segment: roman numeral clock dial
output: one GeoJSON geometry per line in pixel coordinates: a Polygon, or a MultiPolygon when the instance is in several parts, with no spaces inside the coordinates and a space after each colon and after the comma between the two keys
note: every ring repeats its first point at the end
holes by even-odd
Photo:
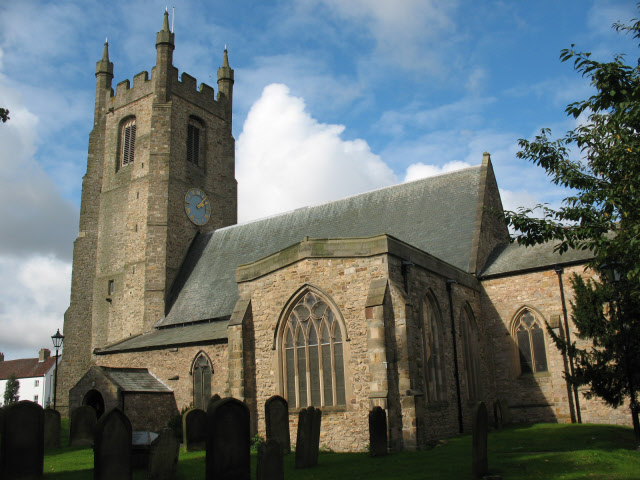
{"type": "Polygon", "coordinates": [[[208,197],[205,192],[197,188],[191,188],[185,195],[185,212],[192,223],[201,226],[207,223],[211,214],[211,205],[208,197]]]}

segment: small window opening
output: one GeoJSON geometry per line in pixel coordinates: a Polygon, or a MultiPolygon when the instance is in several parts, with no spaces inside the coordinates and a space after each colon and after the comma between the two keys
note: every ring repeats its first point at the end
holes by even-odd
{"type": "Polygon", "coordinates": [[[108,283],[108,295],[110,295],[110,296],[114,294],[114,280],[109,280],[108,283]]]}

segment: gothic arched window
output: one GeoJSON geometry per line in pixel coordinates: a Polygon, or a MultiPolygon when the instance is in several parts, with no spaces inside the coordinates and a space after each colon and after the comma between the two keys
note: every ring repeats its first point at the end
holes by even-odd
{"type": "Polygon", "coordinates": [[[135,117],[131,117],[122,123],[120,137],[120,142],[121,148],[120,155],[121,159],[120,163],[122,167],[129,165],[134,163],[135,151],[136,125],[135,117]]]}
{"type": "Polygon", "coordinates": [[[544,334],[541,323],[529,309],[523,309],[516,319],[514,325],[514,334],[518,346],[520,362],[521,372],[525,373],[544,372],[548,371],[544,334]]]}
{"type": "Polygon", "coordinates": [[[197,166],[201,163],[203,135],[203,125],[196,119],[192,117],[189,120],[187,127],[187,162],[197,166]]]}
{"type": "Polygon", "coordinates": [[[422,313],[424,329],[424,340],[425,370],[427,390],[427,400],[430,402],[442,401],[446,399],[445,373],[444,346],[442,320],[439,309],[435,300],[430,293],[423,299],[422,306],[422,313]]]}
{"type": "Polygon", "coordinates": [[[205,410],[211,397],[211,391],[212,369],[211,363],[207,356],[202,352],[200,352],[194,361],[192,366],[193,386],[193,407],[205,410]]]}
{"type": "Polygon", "coordinates": [[[472,312],[470,307],[467,305],[462,309],[461,320],[461,333],[463,345],[463,352],[467,389],[468,400],[479,400],[481,396],[480,371],[480,357],[479,332],[472,312]]]}
{"type": "Polygon", "coordinates": [[[297,301],[287,316],[280,334],[282,348],[284,391],[290,406],[298,408],[310,406],[325,406],[346,405],[343,333],[336,315],[327,302],[314,292],[309,291],[297,301]]]}

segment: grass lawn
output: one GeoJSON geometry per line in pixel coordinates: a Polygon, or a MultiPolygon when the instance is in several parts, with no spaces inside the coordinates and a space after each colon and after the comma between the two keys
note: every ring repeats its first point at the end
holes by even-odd
{"type": "MultiPolygon", "coordinates": [[[[536,424],[523,426],[514,426],[489,434],[489,473],[501,475],[505,480],[548,479],[575,480],[579,479],[634,480],[640,479],[640,453],[633,450],[633,432],[630,428],[607,425],[536,424]]],[[[285,479],[326,480],[346,479],[351,480],[400,479],[471,479],[471,436],[465,435],[442,441],[438,446],[421,451],[396,453],[380,458],[370,458],[367,453],[321,453],[316,469],[294,470],[294,454],[285,456],[285,479]]],[[[92,448],[63,448],[45,452],[45,479],[92,479],[93,455],[92,448]]],[[[185,452],[181,450],[178,474],[179,479],[204,479],[204,452],[185,452]]],[[[67,424],[63,422],[63,446],[68,442],[66,436],[67,424]]],[[[145,471],[135,471],[134,478],[145,479],[145,471]]],[[[256,457],[252,455],[252,477],[255,477],[256,457]]]]}

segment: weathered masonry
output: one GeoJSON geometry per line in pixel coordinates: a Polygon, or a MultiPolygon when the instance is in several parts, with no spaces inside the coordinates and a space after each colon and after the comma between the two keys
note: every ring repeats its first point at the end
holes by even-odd
{"type": "Polygon", "coordinates": [[[236,226],[237,198],[232,113],[234,75],[225,50],[218,74],[218,92],[173,67],[174,38],[166,17],[156,38],[157,62],[150,75],[145,71],[111,89],[114,70],[106,47],[96,70],[96,104],[83,189],[79,235],[75,242],[71,303],[65,317],[65,361],[61,369],[62,391],[70,392],[68,406],[123,403],[136,428],[154,428],[186,405],[203,408],[214,393],[246,401],[250,411],[252,432],[265,433],[264,402],[276,393],[286,398],[292,413],[311,405],[323,410],[321,443],[337,450],[361,451],[368,442],[368,412],[374,405],[386,408],[391,449],[419,449],[428,441],[470,430],[473,405],[480,399],[488,406],[505,399],[514,421],[570,421],[580,415],[583,421],[626,423],[627,412],[610,410],[600,403],[574,397],[563,378],[565,359],[550,341],[545,322],[564,334],[566,329],[559,283],[563,280],[567,305],[572,295],[565,278],[572,272],[588,275],[583,266],[588,259],[583,251],[556,256],[552,244],[528,249],[509,243],[509,234],[501,218],[502,203],[488,152],[476,167],[398,185],[236,226]],[[162,414],[149,418],[148,405],[157,405],[162,414]]]}

